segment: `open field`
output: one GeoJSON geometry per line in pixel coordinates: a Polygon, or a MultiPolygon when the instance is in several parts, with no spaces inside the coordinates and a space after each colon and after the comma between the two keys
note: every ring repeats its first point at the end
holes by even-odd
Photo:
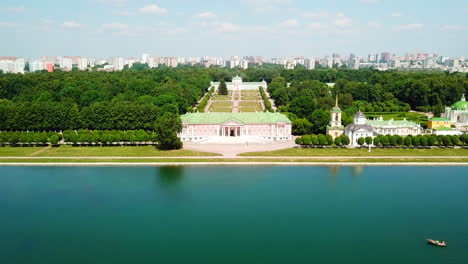
{"type": "Polygon", "coordinates": [[[113,157],[176,157],[201,156],[218,156],[219,154],[204,152],[199,152],[188,150],[161,151],[153,146],[125,146],[103,147],[75,147],[67,145],[52,148],[48,147],[41,148],[39,147],[32,147],[28,148],[22,147],[0,147],[0,157],[26,157],[30,156],[39,157],[113,157]],[[39,152],[42,148],[45,151],[39,152]]]}
{"type": "Polygon", "coordinates": [[[9,156],[9,157],[20,156],[30,156],[34,153],[44,148],[42,147],[0,147],[0,157],[4,157],[9,156]]]}
{"type": "Polygon", "coordinates": [[[266,152],[252,152],[239,154],[239,156],[256,156],[267,157],[271,156],[284,157],[311,157],[324,156],[322,157],[331,156],[360,156],[364,157],[369,156],[467,156],[468,159],[468,149],[374,149],[374,147],[370,153],[367,149],[329,149],[331,148],[323,149],[318,149],[288,148],[288,149],[266,152]]]}

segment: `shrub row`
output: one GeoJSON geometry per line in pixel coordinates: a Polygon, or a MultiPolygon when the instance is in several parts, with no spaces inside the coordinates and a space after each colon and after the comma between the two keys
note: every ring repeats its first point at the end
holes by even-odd
{"type": "Polygon", "coordinates": [[[196,109],[200,112],[204,112],[204,110],[209,100],[214,92],[215,87],[212,86],[209,91],[202,100],[196,109]]]}
{"type": "Polygon", "coordinates": [[[12,146],[21,146],[44,145],[48,144],[53,145],[58,145],[63,138],[63,143],[79,144],[83,145],[90,144],[99,144],[110,145],[123,143],[124,144],[148,143],[155,144],[156,140],[156,135],[153,131],[137,130],[118,131],[114,130],[65,130],[63,134],[55,132],[0,132],[0,144],[3,145],[8,144],[12,146]]]}
{"type": "Polygon", "coordinates": [[[270,101],[265,92],[263,87],[259,87],[259,88],[261,95],[262,98],[264,102],[265,108],[265,110],[269,112],[273,112],[272,106],[270,101]]]}
{"type": "Polygon", "coordinates": [[[339,146],[346,146],[350,144],[350,138],[345,135],[341,135],[340,137],[336,137],[333,141],[333,139],[331,135],[325,135],[321,134],[317,135],[313,134],[311,135],[305,135],[301,137],[296,138],[295,143],[300,145],[313,146],[330,146],[334,145],[339,146]]]}
{"type": "Polygon", "coordinates": [[[411,135],[403,137],[398,135],[379,135],[373,139],[369,140],[369,138],[362,138],[362,137],[358,139],[358,144],[362,146],[364,144],[368,145],[372,144],[375,146],[416,146],[414,147],[423,146],[449,146],[464,145],[468,145],[468,135],[465,134],[460,136],[434,135],[425,135],[411,136],[411,135]]]}
{"type": "Polygon", "coordinates": [[[57,145],[60,140],[62,139],[62,135],[56,132],[23,132],[18,131],[14,132],[0,132],[0,145],[9,144],[15,146],[20,145],[18,144],[25,145],[44,145],[46,144],[57,145]]]}

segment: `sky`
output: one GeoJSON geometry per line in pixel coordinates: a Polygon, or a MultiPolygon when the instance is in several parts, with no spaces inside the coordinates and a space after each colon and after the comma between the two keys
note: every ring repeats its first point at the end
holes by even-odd
{"type": "Polygon", "coordinates": [[[386,51],[401,55],[418,52],[436,53],[440,55],[468,57],[468,1],[463,0],[298,0],[67,0],[0,0],[0,56],[16,56],[30,58],[39,58],[43,56],[126,57],[138,57],[145,53],[160,57],[243,56],[285,57],[294,56],[320,57],[334,53],[345,55],[352,53],[362,56],[372,53],[386,51]]]}

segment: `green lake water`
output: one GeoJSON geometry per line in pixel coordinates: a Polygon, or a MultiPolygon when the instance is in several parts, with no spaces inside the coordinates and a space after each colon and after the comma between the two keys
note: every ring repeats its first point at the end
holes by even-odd
{"type": "Polygon", "coordinates": [[[468,263],[468,175],[466,167],[373,167],[240,166],[188,167],[0,167],[0,264],[43,263],[51,264],[118,263],[340,263],[468,263]],[[448,248],[436,248],[425,243],[426,238],[447,240],[448,248]]]}

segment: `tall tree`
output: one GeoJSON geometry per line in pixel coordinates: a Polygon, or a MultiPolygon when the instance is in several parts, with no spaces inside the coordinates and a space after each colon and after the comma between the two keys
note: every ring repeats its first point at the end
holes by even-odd
{"type": "Polygon", "coordinates": [[[155,131],[157,135],[158,148],[162,150],[168,150],[181,149],[183,145],[179,138],[177,134],[181,132],[182,128],[182,124],[180,119],[178,115],[171,113],[166,113],[157,119],[157,123],[155,125],[155,131]]]}
{"type": "Polygon", "coordinates": [[[228,95],[228,91],[226,83],[224,80],[221,80],[218,90],[218,94],[221,95],[228,95]]]}

